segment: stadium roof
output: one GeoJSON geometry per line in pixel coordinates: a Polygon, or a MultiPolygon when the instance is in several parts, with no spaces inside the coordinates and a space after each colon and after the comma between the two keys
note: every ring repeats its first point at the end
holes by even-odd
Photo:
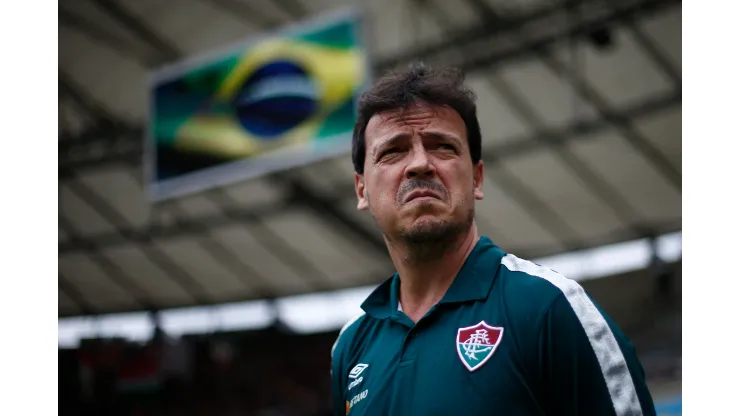
{"type": "MultiPolygon", "coordinates": [[[[381,238],[369,217],[356,211],[352,183],[350,155],[178,199],[151,209],[142,179],[143,137],[147,108],[147,79],[152,69],[348,4],[339,0],[151,0],[143,3],[114,0],[71,0],[59,5],[59,199],[59,316],[159,309],[284,296],[378,284],[393,271],[381,238]]],[[[485,199],[477,205],[478,226],[504,248],[524,257],[538,257],[633,239],[654,237],[681,229],[681,1],[670,0],[583,1],[577,14],[560,2],[544,0],[469,0],[454,2],[438,0],[379,0],[361,3],[370,20],[373,69],[376,73],[417,60],[461,67],[479,96],[479,111],[484,135],[485,199]]]]}
{"type": "MultiPolygon", "coordinates": [[[[675,312],[669,299],[681,299],[681,232],[663,235],[655,240],[641,239],[547,257],[534,259],[536,263],[554,269],[581,283],[590,295],[594,296],[623,330],[632,332],[636,342],[650,337],[653,343],[663,337],[655,327],[665,314],[675,312]],[[645,321],[646,312],[652,318],[645,321]],[[660,262],[654,262],[654,254],[660,262]]],[[[361,303],[376,288],[375,284],[333,291],[285,297],[273,301],[255,300],[171,309],[160,311],[156,323],[169,336],[205,335],[227,332],[251,331],[272,328],[299,334],[339,331],[346,323],[362,313],[361,303]]],[[[135,342],[146,342],[153,336],[155,323],[149,312],[132,312],[59,318],[58,341],[61,348],[76,348],[82,339],[101,339],[120,338],[135,342]]]]}

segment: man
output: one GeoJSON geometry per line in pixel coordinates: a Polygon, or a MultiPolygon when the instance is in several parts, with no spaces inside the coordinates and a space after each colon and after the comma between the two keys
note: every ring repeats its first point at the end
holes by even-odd
{"type": "Polygon", "coordinates": [[[553,271],[504,252],[477,231],[474,215],[474,201],[482,199],[483,165],[481,161],[481,136],[473,93],[463,87],[463,76],[455,70],[435,71],[418,64],[407,71],[382,78],[361,98],[353,140],[353,158],[358,209],[370,211],[382,232],[397,273],[381,285],[362,303],[363,315],[344,326],[332,350],[333,401],[336,415],[655,415],[641,366],[629,341],[577,283],[553,271]]]}

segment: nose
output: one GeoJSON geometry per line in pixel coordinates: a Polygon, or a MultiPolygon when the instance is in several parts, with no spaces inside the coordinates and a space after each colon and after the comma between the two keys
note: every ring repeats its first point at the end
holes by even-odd
{"type": "Polygon", "coordinates": [[[405,173],[407,178],[425,178],[433,176],[435,172],[434,166],[426,149],[422,146],[414,146],[411,150],[410,160],[406,168],[405,173]]]}

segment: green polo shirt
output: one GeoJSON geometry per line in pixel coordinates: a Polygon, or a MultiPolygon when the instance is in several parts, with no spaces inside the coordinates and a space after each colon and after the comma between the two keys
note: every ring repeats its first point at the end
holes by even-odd
{"type": "Polygon", "coordinates": [[[645,382],[644,372],[629,341],[577,283],[553,271],[504,252],[483,236],[471,253],[442,300],[415,325],[402,311],[398,300],[399,278],[397,274],[379,286],[362,305],[364,314],[344,326],[332,350],[332,388],[335,415],[509,415],[655,415],[653,402],[645,382]]]}

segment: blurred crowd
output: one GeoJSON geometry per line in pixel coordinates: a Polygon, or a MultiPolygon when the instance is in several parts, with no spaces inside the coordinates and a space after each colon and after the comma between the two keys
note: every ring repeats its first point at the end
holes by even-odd
{"type": "Polygon", "coordinates": [[[310,335],[291,335],[275,328],[257,332],[222,334],[174,339],[160,333],[150,342],[144,345],[118,340],[87,340],[77,350],[60,350],[60,414],[141,416],[158,415],[190,415],[323,416],[331,414],[330,391],[330,350],[337,333],[310,335]]]}
{"type": "MultiPolygon", "coordinates": [[[[211,334],[207,336],[172,338],[158,331],[152,341],[142,345],[116,339],[84,341],[77,350],[59,350],[60,397],[59,406],[60,414],[81,415],[139,416],[160,415],[226,416],[241,415],[272,416],[327,416],[331,414],[330,365],[330,350],[338,332],[310,335],[295,335],[277,327],[260,331],[211,334]]],[[[654,384],[680,380],[681,345],[666,338],[659,348],[645,348],[643,341],[637,347],[648,378],[654,384]]]]}

